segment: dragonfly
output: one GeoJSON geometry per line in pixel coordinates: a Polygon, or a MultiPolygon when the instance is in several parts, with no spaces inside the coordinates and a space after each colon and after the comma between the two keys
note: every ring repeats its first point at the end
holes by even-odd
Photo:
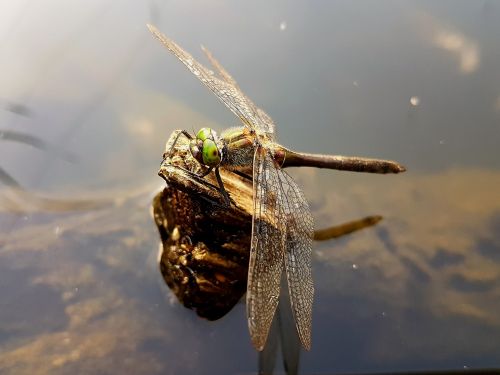
{"type": "MultiPolygon", "coordinates": [[[[225,189],[220,176],[220,169],[250,174],[253,182],[252,225],[246,296],[246,307],[248,326],[253,346],[260,352],[264,349],[274,315],[279,302],[282,274],[285,273],[295,326],[302,346],[309,351],[311,347],[312,313],[314,294],[312,271],[312,245],[314,234],[314,222],[309,205],[302,190],[284,168],[294,166],[305,166],[362,172],[381,173],[398,173],[406,170],[403,166],[393,161],[342,156],[299,153],[288,149],[275,141],[276,127],[270,116],[251,101],[243,92],[237,83],[207,49],[202,47],[207,58],[217,73],[205,67],[177,44],[158,30],[155,26],[148,24],[148,28],[157,39],[174,55],[230,110],[241,120],[243,126],[227,129],[219,135],[211,128],[202,128],[194,136],[184,130],[177,130],[169,145],[173,150],[177,140],[184,135],[189,141],[189,151],[199,165],[198,177],[202,178],[214,171],[220,192],[226,205],[230,205],[232,201],[225,189]]],[[[168,156],[167,150],[164,158],[168,156]]]]}
{"type": "MultiPolygon", "coordinates": [[[[158,260],[162,276],[181,304],[195,311],[198,316],[210,320],[218,320],[228,313],[241,299],[246,291],[250,249],[253,202],[252,179],[224,169],[220,171],[224,187],[233,199],[231,206],[220,204],[222,198],[213,175],[208,175],[202,180],[186,170],[191,170],[190,163],[196,162],[191,155],[187,144],[183,139],[177,142],[173,153],[163,161],[158,174],[167,181],[167,186],[155,196],[152,203],[154,219],[163,245],[158,260]]],[[[377,224],[383,218],[377,214],[363,218],[314,231],[314,241],[325,241],[337,238],[377,224]]]]}

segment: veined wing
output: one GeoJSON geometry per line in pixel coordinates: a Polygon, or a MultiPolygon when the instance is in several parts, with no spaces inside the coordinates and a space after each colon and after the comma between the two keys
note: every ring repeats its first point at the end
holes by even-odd
{"type": "Polygon", "coordinates": [[[250,107],[252,107],[252,111],[255,116],[259,118],[259,124],[255,124],[259,126],[259,130],[265,133],[272,134],[275,132],[275,125],[271,117],[264,111],[260,108],[255,106],[255,105],[243,92],[235,80],[215,58],[209,50],[202,45],[202,49],[208,59],[212,65],[218,72],[221,77],[228,83],[234,87],[239,90],[241,96],[245,98],[250,107]]]}
{"type": "Polygon", "coordinates": [[[285,241],[285,223],[282,219],[279,201],[283,200],[278,196],[283,193],[279,188],[280,183],[278,172],[274,165],[274,161],[269,155],[267,150],[263,146],[258,146],[255,152],[253,170],[254,209],[252,227],[252,239],[250,255],[246,301],[249,330],[254,347],[260,351],[264,348],[273,318],[279,301],[280,281],[283,270],[285,241]]]}
{"type": "MultiPolygon", "coordinates": [[[[257,108],[253,102],[245,95],[241,91],[235,81],[231,78],[227,80],[230,75],[222,69],[224,74],[221,73],[223,80],[215,76],[214,73],[195,60],[192,56],[173,41],[167,37],[152,25],[148,24],[148,28],[159,41],[171,52],[206,86],[248,127],[262,133],[273,133],[274,129],[274,125],[267,114],[262,115],[263,111],[257,108]]],[[[220,71],[221,66],[217,63],[216,69],[220,71]]]]}
{"type": "Polygon", "coordinates": [[[214,68],[218,71],[219,75],[223,78],[223,80],[230,84],[236,88],[241,92],[241,89],[235,80],[215,58],[212,54],[206,47],[202,46],[201,45],[202,50],[205,54],[207,58],[214,68]]]}
{"type": "Polygon", "coordinates": [[[308,203],[302,191],[291,177],[284,171],[280,169],[278,173],[280,177],[281,189],[285,198],[282,204],[283,216],[286,220],[286,235],[285,264],[291,305],[299,337],[305,349],[310,350],[311,341],[312,310],[314,291],[312,272],[312,245],[314,233],[314,224],[308,203]]]}
{"type": "Polygon", "coordinates": [[[301,190],[289,175],[278,167],[269,152],[260,146],[256,150],[254,160],[254,206],[253,227],[247,293],[247,312],[252,340],[256,348],[260,350],[264,347],[277,303],[276,298],[279,294],[279,284],[282,271],[282,264],[285,263],[291,305],[299,337],[305,349],[310,349],[311,341],[311,326],[314,289],[312,280],[311,263],[313,232],[313,221],[308,204],[301,190]]]}

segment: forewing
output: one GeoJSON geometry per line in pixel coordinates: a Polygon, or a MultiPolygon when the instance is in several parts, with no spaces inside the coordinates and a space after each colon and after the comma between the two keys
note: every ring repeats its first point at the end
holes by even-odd
{"type": "Polygon", "coordinates": [[[217,71],[219,74],[223,79],[225,81],[241,91],[238,84],[237,83],[234,79],[225,69],[215,58],[212,54],[206,47],[202,46],[202,50],[211,64],[217,71]]]}
{"type": "Polygon", "coordinates": [[[314,225],[309,206],[303,193],[294,180],[282,169],[277,171],[280,180],[281,196],[286,197],[282,204],[283,216],[286,220],[286,230],[285,265],[291,304],[299,337],[304,347],[309,350],[311,346],[312,307],[313,303],[314,289],[312,275],[312,244],[314,232],[314,225]]]}
{"type": "Polygon", "coordinates": [[[245,125],[261,133],[267,133],[269,134],[274,132],[274,125],[270,117],[261,110],[257,108],[253,102],[241,91],[234,80],[210,54],[211,63],[215,62],[214,67],[219,71],[223,79],[222,80],[215,76],[214,73],[195,60],[192,56],[173,41],[167,37],[152,25],[148,24],[148,28],[159,41],[171,52],[204,84],[236,115],[240,118],[245,125]]]}
{"type": "Polygon", "coordinates": [[[278,172],[274,165],[274,161],[263,147],[259,145],[255,152],[253,169],[254,187],[254,208],[252,228],[252,239],[248,274],[247,297],[247,311],[248,323],[252,342],[257,350],[263,350],[279,299],[280,285],[280,280],[283,269],[284,248],[286,238],[284,225],[280,211],[281,191],[279,187],[280,182],[278,172]]]}
{"type": "Polygon", "coordinates": [[[212,54],[208,49],[202,46],[202,49],[208,59],[212,65],[218,72],[221,77],[228,83],[239,90],[240,95],[245,98],[252,110],[253,115],[259,120],[256,125],[260,131],[269,134],[273,134],[275,131],[275,125],[271,117],[264,111],[256,106],[243,92],[235,80],[225,69],[212,54]]]}

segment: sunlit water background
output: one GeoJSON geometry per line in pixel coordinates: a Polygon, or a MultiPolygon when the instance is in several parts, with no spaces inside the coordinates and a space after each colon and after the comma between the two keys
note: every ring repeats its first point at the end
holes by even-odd
{"type": "Polygon", "coordinates": [[[239,82],[244,91],[276,120],[279,142],[297,150],[395,159],[405,164],[409,172],[394,177],[311,170],[292,170],[311,203],[318,228],[375,213],[385,217],[377,227],[315,246],[314,276],[317,289],[313,321],[313,350],[300,358],[303,373],[456,369],[500,366],[500,194],[500,156],[500,4],[494,1],[419,1],[252,2],[247,4],[224,1],[75,2],[26,0],[0,3],[0,128],[37,136],[51,145],[47,152],[4,139],[0,151],[0,167],[31,194],[20,196],[5,186],[0,187],[0,373],[251,373],[257,370],[257,355],[250,345],[243,303],[220,321],[208,323],[178,304],[163,283],[155,263],[159,238],[148,210],[154,193],[164,184],[157,175],[165,140],[175,128],[194,129],[207,125],[219,130],[239,124],[237,119],[150,35],[144,24],[152,23],[200,59],[200,44],[206,45],[239,82]],[[101,210],[82,207],[55,213],[57,205],[47,199],[98,201],[101,210]],[[61,157],[63,151],[72,153],[70,159],[61,157]]]}

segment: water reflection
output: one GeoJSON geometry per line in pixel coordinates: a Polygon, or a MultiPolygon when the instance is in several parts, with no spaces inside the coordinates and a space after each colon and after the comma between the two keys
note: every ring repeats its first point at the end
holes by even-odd
{"type": "Polygon", "coordinates": [[[459,62],[459,71],[464,74],[470,74],[477,70],[481,62],[479,47],[477,42],[448,26],[442,24],[427,13],[421,13],[422,18],[422,22],[428,27],[427,31],[432,33],[431,39],[436,46],[450,52],[456,56],[459,62]]]}
{"type": "MultiPolygon", "coordinates": [[[[445,175],[415,176],[389,186],[381,181],[371,185],[351,185],[352,189],[333,199],[327,199],[325,211],[315,211],[320,218],[328,208],[353,215],[360,207],[373,209],[385,206],[386,219],[376,230],[362,232],[334,243],[316,245],[315,279],[318,291],[315,320],[313,351],[303,357],[303,368],[314,372],[335,365],[340,371],[355,367],[356,372],[388,369],[384,363],[392,363],[391,369],[413,368],[422,369],[421,360],[434,368],[456,366],[456,353],[460,353],[460,361],[472,366],[476,363],[494,363],[500,323],[497,313],[500,279],[497,255],[500,245],[497,240],[499,204],[494,200],[496,183],[500,183],[500,173],[469,170],[456,170],[445,175]],[[370,198],[384,189],[384,202],[374,204],[370,198]],[[357,203],[347,213],[341,203],[344,199],[357,203]],[[434,207],[434,220],[428,220],[430,206],[434,207]],[[352,345],[358,345],[358,352],[352,353],[352,345]],[[387,204],[395,199],[399,205],[387,204]]],[[[161,373],[174,364],[164,360],[164,347],[177,359],[174,368],[197,372],[204,361],[208,361],[212,369],[234,372],[240,365],[236,360],[217,365],[209,358],[220,350],[234,355],[252,368],[255,364],[248,341],[243,309],[238,308],[215,325],[200,323],[176,303],[171,304],[158,289],[154,259],[149,266],[144,261],[157,245],[157,237],[147,210],[146,195],[109,210],[102,210],[82,215],[30,217],[31,223],[4,238],[1,255],[3,286],[1,341],[4,349],[0,364],[3,371],[50,373],[58,369],[64,372],[94,368],[107,369],[111,360],[125,357],[135,370],[161,373]],[[187,355],[185,345],[194,345],[194,353],[187,355]],[[203,346],[209,342],[218,348],[209,349],[203,346]],[[36,302],[37,309],[22,308],[36,302]],[[237,341],[223,342],[233,336],[237,341]]],[[[113,370],[126,370],[118,365],[113,370]]]]}
{"type": "MultiPolygon", "coordinates": [[[[499,251],[495,225],[500,207],[493,188],[486,187],[491,183],[500,182],[498,172],[460,169],[441,174],[411,176],[404,181],[395,181],[391,188],[373,186],[369,189],[372,194],[383,193],[380,204],[391,205],[391,201],[399,202],[388,210],[386,219],[375,231],[363,233],[352,237],[335,251],[324,252],[321,258],[322,267],[327,263],[336,276],[333,281],[325,276],[319,283],[320,292],[330,296],[332,303],[320,307],[319,320],[331,322],[332,309],[342,309],[344,314],[355,314],[361,327],[348,326],[351,331],[334,323],[332,328],[319,333],[325,339],[334,335],[356,337],[347,347],[361,344],[356,332],[365,331],[366,336],[362,338],[363,352],[359,357],[369,356],[394,362],[394,370],[407,365],[407,352],[416,357],[410,361],[415,369],[430,368],[419,361],[434,362],[434,368],[458,367],[460,360],[466,364],[495,363],[494,343],[500,332],[500,320],[495,312],[499,307],[496,296],[500,291],[500,268],[491,255],[499,251]],[[352,264],[358,265],[356,270],[350,269],[352,264]],[[356,298],[359,292],[363,299],[356,298]]],[[[346,195],[358,201],[361,207],[381,207],[372,203],[363,188],[346,195]]],[[[334,357],[340,360],[345,354],[355,361],[358,357],[341,351],[334,357]]],[[[362,365],[357,371],[367,371],[362,365]]],[[[333,339],[340,346],[340,339],[333,339]]]]}
{"type": "Polygon", "coordinates": [[[2,103],[5,110],[17,115],[27,117],[31,117],[32,115],[32,111],[26,106],[20,103],[5,101],[0,100],[0,103],[2,103]]]}
{"type": "Polygon", "coordinates": [[[77,162],[76,156],[72,153],[63,149],[59,149],[56,145],[52,145],[38,137],[33,135],[17,131],[5,130],[0,130],[0,140],[7,141],[16,142],[33,147],[42,151],[46,152],[51,153],[65,161],[73,163],[77,162]]]}
{"type": "MultiPolygon", "coordinates": [[[[18,181],[0,166],[0,183],[7,187],[1,192],[3,193],[0,197],[0,205],[10,213],[43,212],[55,212],[90,210],[101,208],[111,204],[112,199],[60,199],[44,197],[24,189],[18,181]]],[[[35,148],[46,153],[52,154],[61,159],[71,163],[76,163],[77,159],[74,154],[58,147],[50,144],[35,136],[17,131],[4,130],[0,130],[0,140],[15,142],[35,148]]]]}

